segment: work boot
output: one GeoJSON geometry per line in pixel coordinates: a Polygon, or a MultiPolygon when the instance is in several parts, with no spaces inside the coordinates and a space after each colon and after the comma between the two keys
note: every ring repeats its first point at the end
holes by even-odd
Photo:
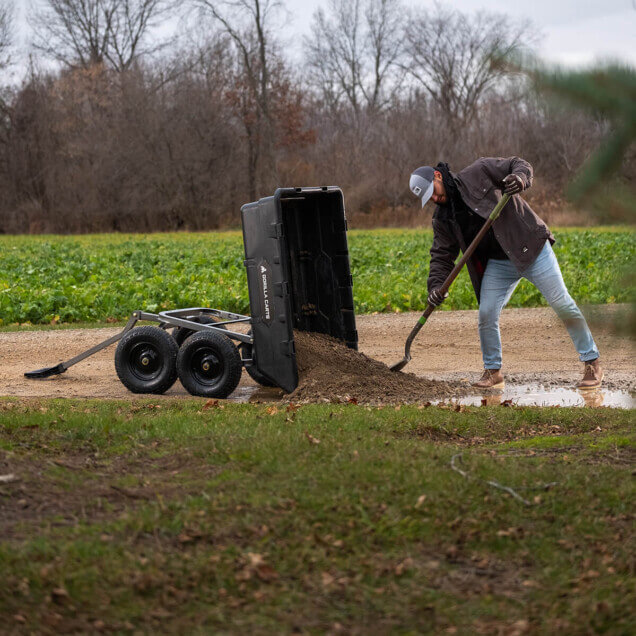
{"type": "Polygon", "coordinates": [[[584,375],[582,380],[577,385],[577,389],[594,389],[600,387],[604,376],[603,370],[600,365],[599,358],[591,361],[585,362],[584,375]]]}
{"type": "Polygon", "coordinates": [[[483,389],[502,388],[505,386],[505,381],[500,369],[484,369],[484,372],[481,378],[476,382],[471,385],[474,387],[483,389]]]}

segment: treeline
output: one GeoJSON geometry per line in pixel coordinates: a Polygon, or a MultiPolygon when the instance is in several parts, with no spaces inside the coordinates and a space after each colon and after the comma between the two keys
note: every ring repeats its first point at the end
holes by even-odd
{"type": "MultiPolygon", "coordinates": [[[[437,5],[426,11],[409,12],[396,0],[325,0],[300,48],[288,49],[296,36],[281,27],[281,5],[271,0],[197,0],[178,4],[165,0],[45,0],[32,17],[34,59],[56,59],[55,70],[42,71],[35,60],[18,86],[4,88],[0,107],[0,233],[79,233],[83,232],[199,230],[238,226],[240,205],[271,193],[279,186],[336,184],[345,191],[348,215],[354,226],[409,225],[423,218],[408,189],[408,175],[417,166],[445,159],[455,171],[482,155],[522,155],[534,165],[537,185],[530,194],[549,221],[557,206],[554,199],[601,138],[606,126],[602,119],[570,112],[535,95],[528,81],[497,60],[533,46],[532,27],[495,14],[466,15],[437,5]],[[160,40],[161,25],[173,24],[179,10],[181,39],[160,40]]],[[[0,12],[0,64],[8,65],[12,34],[11,13],[6,2],[0,12]]],[[[632,159],[622,169],[633,175],[632,159]]]]}

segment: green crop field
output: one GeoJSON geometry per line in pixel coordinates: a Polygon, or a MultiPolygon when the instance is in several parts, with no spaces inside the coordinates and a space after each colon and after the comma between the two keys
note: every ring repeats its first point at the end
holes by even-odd
{"type": "MultiPolygon", "coordinates": [[[[0,325],[85,322],[123,319],[136,309],[154,311],[179,307],[206,306],[249,314],[248,298],[240,232],[186,234],[0,237],[0,325]]],[[[350,232],[349,239],[357,313],[420,310],[425,309],[429,254],[432,237],[431,230],[376,230],[350,232]]],[[[611,303],[630,301],[630,289],[620,282],[636,255],[636,239],[631,229],[607,229],[571,229],[556,231],[557,243],[555,247],[569,291],[579,303],[611,303]]],[[[444,309],[470,309],[478,307],[465,270],[455,283],[444,309]]],[[[540,294],[530,283],[522,282],[511,300],[510,306],[529,307],[545,304],[540,294]]]]}

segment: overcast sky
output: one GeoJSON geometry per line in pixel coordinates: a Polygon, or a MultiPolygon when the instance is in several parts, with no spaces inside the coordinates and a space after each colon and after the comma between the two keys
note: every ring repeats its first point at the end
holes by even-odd
{"type": "MultiPolygon", "coordinates": [[[[467,12],[482,10],[504,13],[512,19],[530,19],[543,37],[539,44],[539,54],[546,59],[566,65],[584,65],[600,59],[617,58],[636,66],[636,0],[527,0],[522,2],[507,0],[447,0],[442,4],[467,12]]],[[[305,33],[309,28],[313,11],[320,6],[326,6],[326,0],[284,0],[298,30],[305,33]]],[[[434,5],[433,0],[408,0],[404,3],[414,8],[428,8],[434,5]]]]}
{"type": "MultiPolygon", "coordinates": [[[[531,19],[542,36],[538,46],[539,54],[546,60],[570,66],[585,65],[598,60],[618,59],[636,66],[636,0],[527,0],[523,2],[513,2],[506,0],[445,0],[444,5],[466,12],[471,12],[485,9],[506,14],[512,19],[531,19]]],[[[300,36],[306,34],[310,27],[312,14],[318,6],[327,6],[327,0],[281,0],[287,9],[290,23],[284,31],[288,41],[301,43],[302,37],[289,36],[295,32],[300,36]]],[[[18,16],[21,56],[23,60],[28,49],[29,29],[26,17],[28,8],[33,0],[15,0],[18,16]]],[[[413,9],[433,7],[433,0],[405,0],[413,9]]]]}

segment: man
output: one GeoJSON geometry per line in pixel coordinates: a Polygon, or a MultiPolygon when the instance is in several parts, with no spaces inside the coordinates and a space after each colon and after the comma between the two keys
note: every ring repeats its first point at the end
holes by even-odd
{"type": "Polygon", "coordinates": [[[529,163],[518,157],[503,158],[481,158],[456,174],[451,173],[447,164],[439,163],[435,168],[428,166],[419,168],[411,174],[410,190],[422,200],[422,208],[430,198],[437,204],[432,221],[434,234],[428,282],[428,302],[434,306],[440,305],[448,294],[442,296],[440,289],[453,267],[460,250],[464,253],[501,197],[502,192],[509,194],[511,198],[468,262],[467,267],[479,304],[479,331],[484,367],[483,376],[473,385],[482,388],[499,388],[504,386],[499,316],[522,277],[534,283],[563,322],[585,367],[583,379],[576,385],[581,389],[598,388],[604,376],[599,361],[599,353],[584,317],[566,289],[552,246],[555,240],[549,229],[519,194],[532,185],[533,169],[529,163]]]}

